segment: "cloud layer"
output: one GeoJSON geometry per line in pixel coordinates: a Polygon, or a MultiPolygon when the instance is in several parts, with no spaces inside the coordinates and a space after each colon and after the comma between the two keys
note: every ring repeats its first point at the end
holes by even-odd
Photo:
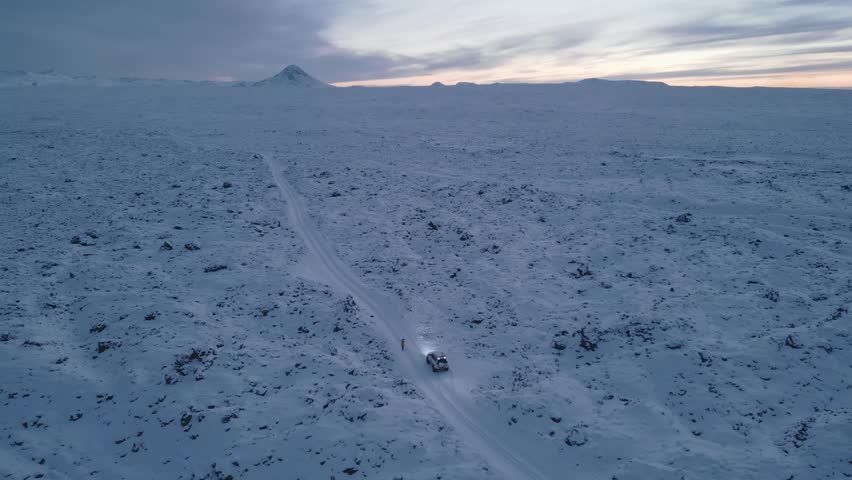
{"type": "Polygon", "coordinates": [[[351,82],[400,79],[398,83],[470,78],[497,80],[501,78],[557,81],[589,76],[647,79],[791,77],[800,74],[848,72],[852,87],[852,5],[846,0],[750,0],[739,2],[719,0],[719,6],[695,8],[694,3],[675,0],[654,0],[660,5],[639,12],[627,1],[615,0],[604,9],[547,0],[501,5],[498,13],[482,0],[470,0],[466,8],[451,9],[452,1],[422,14],[423,4],[384,0],[93,0],[78,3],[61,0],[5,0],[0,8],[0,69],[56,70],[64,73],[199,79],[228,78],[255,80],[271,75],[286,64],[295,63],[327,82],[351,82]],[[348,23],[346,34],[334,34],[339,23],[348,23]],[[444,18],[454,29],[442,28],[444,18]],[[370,39],[399,39],[396,43],[370,39]]]}
{"type": "Polygon", "coordinates": [[[392,61],[382,56],[361,55],[335,47],[320,34],[336,17],[355,5],[353,1],[325,0],[302,1],[298,0],[87,0],[83,3],[63,0],[4,0],[0,24],[0,68],[35,70],[51,69],[76,74],[130,75],[196,79],[223,76],[246,78],[263,78],[291,62],[315,67],[317,74],[331,76],[335,80],[364,76],[366,72],[382,72],[392,66],[392,61]]]}

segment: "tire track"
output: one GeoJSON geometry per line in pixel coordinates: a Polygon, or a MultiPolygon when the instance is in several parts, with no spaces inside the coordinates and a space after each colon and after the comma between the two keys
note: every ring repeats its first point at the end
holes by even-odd
{"type": "Polygon", "coordinates": [[[503,444],[498,433],[482,419],[477,417],[477,408],[459,396],[424,366],[414,326],[405,320],[403,305],[395,298],[372,290],[346,265],[339,259],[328,243],[313,225],[299,196],[282,174],[282,170],[270,154],[263,154],[264,158],[285,203],[290,225],[304,241],[308,251],[307,261],[314,274],[328,285],[352,296],[365,312],[374,320],[373,325],[392,347],[402,338],[407,338],[410,346],[405,353],[389,347],[404,374],[414,383],[418,390],[464,440],[465,446],[473,449],[485,460],[491,470],[508,480],[545,478],[538,470],[517,455],[514,449],[503,444]]]}

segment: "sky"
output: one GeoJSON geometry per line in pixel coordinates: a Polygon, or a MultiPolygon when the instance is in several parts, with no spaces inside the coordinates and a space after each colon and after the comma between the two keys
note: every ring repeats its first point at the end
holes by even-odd
{"type": "Polygon", "coordinates": [[[64,74],[205,80],[258,80],[275,74],[288,64],[297,64],[317,78],[338,85],[421,85],[442,82],[561,82],[593,77],[661,81],[677,85],[706,85],[852,88],[852,0],[597,0],[143,0],[1,0],[0,5],[0,70],[55,71],[64,74]]]}

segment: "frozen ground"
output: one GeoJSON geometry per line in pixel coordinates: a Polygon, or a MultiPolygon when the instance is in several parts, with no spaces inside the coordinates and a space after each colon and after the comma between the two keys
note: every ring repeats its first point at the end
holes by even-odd
{"type": "Polygon", "coordinates": [[[587,478],[611,479],[844,478],[852,475],[852,342],[849,325],[852,313],[852,91],[688,89],[646,84],[581,83],[576,85],[296,91],[225,88],[0,88],[0,349],[0,478],[384,478],[388,479],[587,478]],[[449,354],[451,373],[433,376],[421,354],[433,347],[449,354]]]}

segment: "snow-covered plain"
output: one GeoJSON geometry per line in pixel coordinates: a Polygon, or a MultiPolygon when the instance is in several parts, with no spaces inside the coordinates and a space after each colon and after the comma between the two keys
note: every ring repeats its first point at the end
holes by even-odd
{"type": "Polygon", "coordinates": [[[653,84],[591,81],[565,85],[374,89],[132,88],[49,87],[0,89],[0,474],[0,478],[94,478],[471,479],[502,478],[593,479],[842,478],[852,476],[852,313],[852,91],[674,88],[653,84]],[[428,370],[422,355],[432,347],[447,352],[452,370],[439,376],[428,370]]]}
{"type": "Polygon", "coordinates": [[[12,71],[0,70],[0,88],[19,87],[63,87],[74,86],[78,87],[141,86],[145,87],[208,86],[233,86],[237,82],[197,81],[192,81],[130,77],[113,78],[92,76],[77,76],[67,75],[51,71],[42,72],[12,71]]]}

